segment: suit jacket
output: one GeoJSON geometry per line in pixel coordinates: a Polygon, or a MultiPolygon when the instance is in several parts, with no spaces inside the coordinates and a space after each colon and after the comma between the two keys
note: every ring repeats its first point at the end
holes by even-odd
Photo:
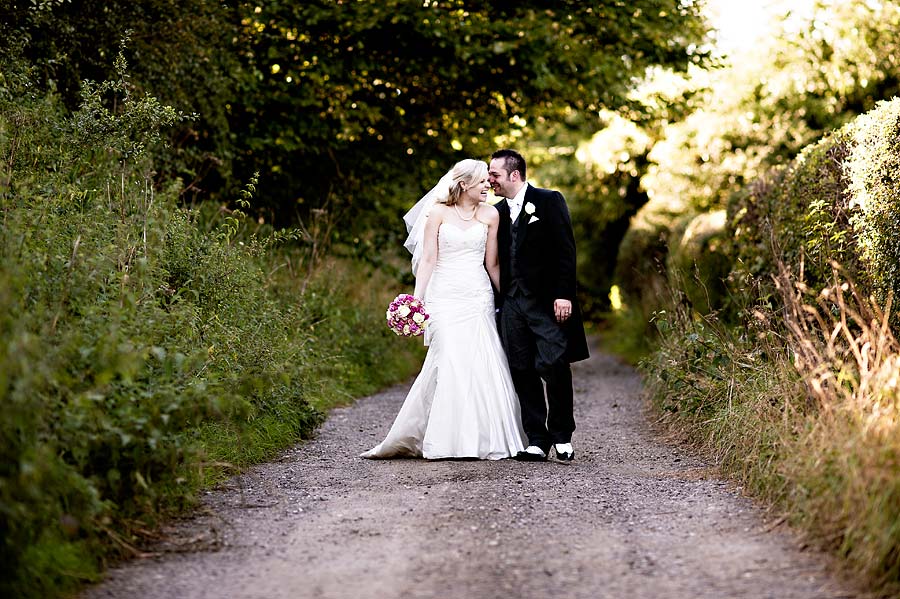
{"type": "MultiPolygon", "coordinates": [[[[526,288],[537,296],[540,303],[552,314],[554,299],[566,299],[571,301],[573,306],[572,314],[562,326],[568,338],[567,357],[569,362],[580,361],[589,357],[580,308],[576,296],[576,253],[574,237],[569,212],[563,195],[559,191],[537,188],[529,185],[526,191],[520,216],[517,240],[517,260],[526,288]]],[[[511,222],[508,202],[504,200],[496,204],[500,217],[498,232],[498,247],[500,266],[500,285],[498,304],[502,306],[502,300],[509,289],[511,277],[511,222]]]]}

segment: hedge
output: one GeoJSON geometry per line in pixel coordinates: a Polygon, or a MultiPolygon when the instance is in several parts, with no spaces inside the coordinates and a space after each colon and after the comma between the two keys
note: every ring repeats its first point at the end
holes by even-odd
{"type": "Polygon", "coordinates": [[[803,150],[788,166],[774,169],[743,192],[732,197],[728,209],[732,237],[729,251],[737,279],[752,277],[763,283],[774,273],[776,259],[781,260],[812,289],[821,289],[832,281],[832,263],[840,264],[844,276],[854,279],[866,293],[875,293],[882,301],[900,289],[900,245],[897,234],[900,223],[900,98],[889,102],[881,102],[876,108],[803,150]]]}

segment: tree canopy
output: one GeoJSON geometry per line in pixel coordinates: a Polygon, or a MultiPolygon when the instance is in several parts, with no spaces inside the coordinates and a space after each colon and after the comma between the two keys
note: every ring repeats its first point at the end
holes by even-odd
{"type": "Polygon", "coordinates": [[[576,222],[594,222],[595,228],[605,228],[606,234],[582,234],[582,286],[592,289],[595,299],[604,297],[613,271],[596,268],[605,258],[615,263],[618,243],[625,229],[621,225],[640,207],[637,219],[630,222],[635,235],[646,237],[620,268],[625,275],[619,283],[642,293],[658,287],[634,273],[636,259],[646,271],[656,270],[648,263],[653,252],[644,243],[664,252],[669,234],[679,237],[690,218],[700,212],[725,208],[731,196],[772,168],[790,162],[802,148],[900,91],[897,28],[900,24],[900,6],[894,2],[843,2],[839,0],[816,0],[807,12],[792,11],[796,4],[785,1],[771,32],[754,46],[733,55],[714,58],[715,68],[690,68],[687,78],[670,71],[658,71],[633,93],[659,118],[624,121],[616,115],[588,142],[569,139],[569,151],[580,156],[579,163],[565,165],[570,171],[567,179],[580,200],[576,222]]]}
{"type": "Polygon", "coordinates": [[[47,0],[42,3],[14,2],[6,32],[17,32],[26,57],[74,104],[81,79],[100,79],[107,75],[120,38],[131,29],[129,48],[133,82],[181,110],[199,112],[200,118],[173,136],[174,149],[164,167],[185,179],[185,193],[206,198],[230,192],[259,170],[260,194],[268,220],[291,221],[331,198],[333,206],[391,207],[392,215],[455,160],[467,156],[486,157],[494,148],[497,135],[516,140],[528,123],[560,121],[578,112],[587,129],[601,127],[597,112],[635,107],[628,94],[651,66],[681,71],[704,60],[705,29],[700,2],[685,0],[587,1],[498,1],[487,4],[453,0],[278,1],[223,3],[206,0],[103,0],[47,0]]]}
{"type": "Polygon", "coordinates": [[[794,14],[786,8],[772,36],[743,54],[732,58],[726,68],[711,72],[699,72],[690,81],[698,96],[697,109],[688,118],[668,126],[650,154],[652,166],[644,182],[651,196],[663,203],[700,210],[724,206],[729,196],[773,166],[789,162],[803,147],[873,107],[878,102],[900,92],[898,73],[900,6],[892,2],[844,2],[837,0],[819,0],[808,15],[794,14]]]}

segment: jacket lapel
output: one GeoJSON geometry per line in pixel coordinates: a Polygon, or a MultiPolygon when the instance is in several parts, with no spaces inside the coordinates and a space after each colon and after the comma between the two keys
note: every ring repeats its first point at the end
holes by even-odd
{"type": "Polygon", "coordinates": [[[510,210],[508,200],[505,198],[495,204],[495,206],[502,217],[509,218],[510,214],[510,210]]]}
{"type": "Polygon", "coordinates": [[[502,199],[494,205],[496,207],[500,216],[500,223],[498,229],[498,243],[506,243],[508,248],[511,231],[510,230],[510,209],[506,199],[502,199]]]}
{"type": "Polygon", "coordinates": [[[527,233],[530,216],[525,212],[525,207],[529,202],[533,202],[533,188],[529,185],[524,196],[522,208],[519,213],[517,225],[516,246],[517,255],[522,246],[527,233]]]}

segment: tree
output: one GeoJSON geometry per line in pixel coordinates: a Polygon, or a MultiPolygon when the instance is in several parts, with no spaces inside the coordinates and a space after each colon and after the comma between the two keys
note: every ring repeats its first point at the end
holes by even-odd
{"type": "Polygon", "coordinates": [[[131,30],[135,84],[154,90],[161,100],[183,110],[199,109],[201,121],[176,135],[179,146],[197,145],[204,151],[175,164],[204,198],[232,188],[258,170],[261,174],[260,193],[268,220],[300,219],[327,200],[356,217],[353,236],[384,228],[379,216],[389,213],[392,218],[458,157],[487,155],[494,147],[494,135],[521,132],[529,123],[558,121],[575,111],[581,115],[587,129],[596,128],[599,109],[619,110],[635,105],[627,94],[650,67],[660,65],[680,71],[705,59],[700,48],[705,32],[700,3],[689,0],[639,0],[626,4],[617,0],[544,2],[530,1],[478,3],[455,0],[369,0],[353,2],[343,0],[240,2],[228,7],[211,0],[76,1],[51,3],[39,19],[31,8],[19,8],[13,24],[28,34],[27,56],[47,67],[48,76],[73,96],[81,78],[102,78],[103,63],[126,28],[131,30]]]}
{"type": "Polygon", "coordinates": [[[700,75],[689,83],[703,99],[698,109],[682,121],[671,124],[650,153],[651,167],[643,182],[651,196],[660,203],[687,206],[694,210],[721,209],[731,195],[775,165],[787,163],[804,147],[900,91],[900,67],[897,62],[900,44],[895,32],[900,25],[900,6],[892,2],[844,2],[837,0],[819,0],[809,15],[793,14],[786,8],[777,28],[767,40],[743,55],[733,57],[733,66],[700,75]]]}
{"type": "MultiPolygon", "coordinates": [[[[637,216],[642,223],[668,223],[668,232],[678,236],[677,224],[698,213],[723,209],[754,181],[762,178],[773,168],[789,163],[801,149],[874,106],[878,100],[900,93],[900,72],[896,58],[900,53],[895,32],[900,23],[900,6],[893,2],[848,3],[835,0],[819,0],[808,14],[794,14],[787,10],[776,23],[774,32],[751,50],[728,59],[720,69],[696,70],[680,84],[682,90],[693,97],[686,117],[649,130],[650,140],[647,169],[641,176],[641,185],[647,192],[648,202],[637,216]]],[[[631,256],[642,254],[643,243],[656,246],[660,232],[655,227],[646,227],[648,234],[631,256]]],[[[631,276],[632,290],[654,290],[660,286],[631,276]]],[[[748,244],[747,239],[736,239],[735,243],[748,244]]],[[[755,232],[743,230],[744,237],[755,232]]]]}

